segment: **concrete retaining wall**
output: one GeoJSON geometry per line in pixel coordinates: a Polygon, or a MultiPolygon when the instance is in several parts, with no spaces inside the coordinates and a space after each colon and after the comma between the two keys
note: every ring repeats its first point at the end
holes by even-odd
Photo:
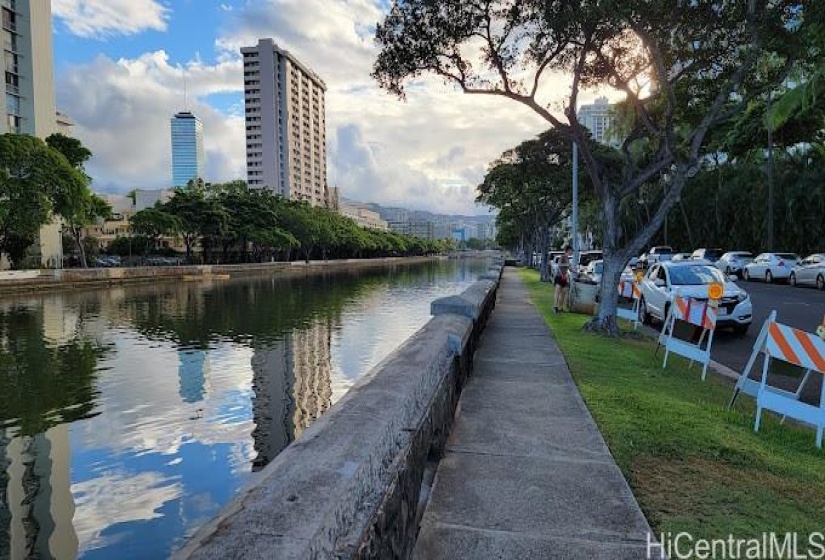
{"type": "Polygon", "coordinates": [[[281,276],[297,276],[350,269],[377,267],[400,264],[414,264],[436,260],[443,257],[396,257],[375,259],[356,259],[302,262],[283,262],[252,264],[223,265],[174,266],[50,270],[7,272],[0,274],[0,293],[20,293],[33,291],[74,289],[111,285],[169,280],[192,280],[212,278],[216,276],[236,276],[267,273],[272,273],[281,276]]]}
{"type": "Polygon", "coordinates": [[[209,559],[228,558],[325,558],[379,559],[406,558],[413,547],[421,507],[422,482],[427,464],[441,454],[451,426],[461,389],[470,373],[476,344],[495,302],[498,281],[486,280],[476,283],[457,298],[461,313],[455,313],[447,298],[432,303],[434,318],[358,382],[348,393],[261,472],[251,486],[234,499],[217,518],[204,527],[176,554],[177,558],[209,559]]]}

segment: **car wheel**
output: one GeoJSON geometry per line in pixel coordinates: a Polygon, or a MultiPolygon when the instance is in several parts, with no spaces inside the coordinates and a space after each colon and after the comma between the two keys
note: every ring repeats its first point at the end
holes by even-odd
{"type": "Polygon", "coordinates": [[[748,270],[746,268],[743,273],[743,277],[745,281],[750,282],[750,275],[748,270]]]}
{"type": "Polygon", "coordinates": [[[822,274],[817,277],[816,285],[819,290],[825,290],[825,276],[824,278],[822,274]]]}
{"type": "Polygon", "coordinates": [[[789,277],[789,284],[794,287],[798,286],[797,285],[797,283],[795,273],[791,273],[789,277]]]}
{"type": "Polygon", "coordinates": [[[651,323],[651,318],[647,310],[646,303],[644,297],[641,297],[639,304],[639,311],[640,319],[641,323],[647,325],[651,323]]]}
{"type": "Polygon", "coordinates": [[[740,336],[744,336],[747,332],[749,328],[750,324],[745,324],[747,325],[736,325],[733,327],[733,331],[735,335],[740,336]]]}
{"type": "Polygon", "coordinates": [[[765,277],[765,281],[768,283],[772,283],[773,281],[772,273],[769,271],[767,271],[765,277]]]}

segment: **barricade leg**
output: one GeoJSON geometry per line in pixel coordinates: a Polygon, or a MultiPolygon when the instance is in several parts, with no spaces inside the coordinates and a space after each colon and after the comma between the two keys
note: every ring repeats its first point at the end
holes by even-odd
{"type": "Polygon", "coordinates": [[[744,370],[736,384],[734,391],[728,406],[728,410],[732,409],[738,395],[748,379],[752,368],[758,355],[764,346],[767,335],[767,326],[770,320],[775,319],[776,313],[775,310],[763,325],[755,342],[753,348],[752,353],[746,365],[744,370]]]}
{"type": "MultiPolygon", "coordinates": [[[[714,334],[714,330],[710,330],[710,333],[708,338],[707,353],[707,357],[704,363],[704,366],[702,372],[702,380],[704,381],[706,378],[707,371],[710,360],[710,353],[714,334]]],[[[700,345],[701,347],[701,340],[700,345]]],[[[704,338],[704,332],[703,335],[704,338]]]]}
{"type": "Polygon", "coordinates": [[[816,443],[817,448],[822,449],[823,431],[825,428],[825,380],[823,380],[820,397],[820,416],[817,424],[816,443]]]}
{"type": "Polygon", "coordinates": [[[767,384],[767,376],[770,360],[770,356],[766,354],[764,362],[760,388],[756,398],[757,404],[756,419],[755,417],[754,431],[758,433],[761,422],[762,408],[759,396],[766,390],[767,384]]]}

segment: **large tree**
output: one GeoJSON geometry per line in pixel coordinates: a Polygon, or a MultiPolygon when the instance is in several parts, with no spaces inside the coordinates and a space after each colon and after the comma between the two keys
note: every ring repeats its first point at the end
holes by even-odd
{"type": "Polygon", "coordinates": [[[51,219],[54,198],[62,188],[82,186],[84,180],[60,153],[50,148],[42,140],[29,136],[7,134],[0,136],[0,253],[7,254],[14,267],[21,266],[26,249],[36,240],[40,227],[51,219]]]}
{"type": "Polygon", "coordinates": [[[215,196],[207,196],[204,188],[197,183],[190,181],[190,185],[184,188],[177,188],[169,201],[163,206],[163,210],[176,218],[179,225],[179,232],[185,244],[187,262],[191,262],[194,245],[201,239],[207,236],[216,237],[220,236],[226,231],[228,215],[215,196]]]}
{"type": "Polygon", "coordinates": [[[72,174],[58,183],[53,198],[55,211],[62,217],[64,229],[72,238],[77,249],[82,267],[88,268],[85,238],[86,227],[111,215],[111,207],[106,200],[93,193],[90,188],[91,178],[85,173],[84,164],[93,154],[79,140],[60,134],[53,134],[46,138],[46,145],[60,153],[74,170],[72,174]]]}
{"type": "MultiPolygon", "coordinates": [[[[524,142],[515,148],[506,151],[492,165],[478,189],[477,201],[499,209],[497,223],[506,232],[515,232],[528,258],[532,259],[535,248],[540,255],[542,281],[549,281],[549,274],[547,254],[550,248],[550,230],[569,214],[572,198],[570,179],[572,168],[572,146],[563,134],[553,128],[532,139],[524,142]]],[[[602,148],[594,146],[594,151],[601,152],[602,148]]]]}
{"type": "Polygon", "coordinates": [[[130,218],[129,223],[131,232],[137,235],[142,236],[150,240],[145,247],[147,253],[152,250],[157,248],[162,237],[169,236],[176,237],[181,229],[180,222],[177,217],[165,211],[161,205],[156,205],[158,206],[146,208],[137,212],[130,218]]]}
{"type": "Polygon", "coordinates": [[[602,206],[604,266],[599,313],[590,326],[610,333],[616,332],[617,282],[626,263],[646,246],[680,196],[686,184],[708,152],[707,134],[744,107],[751,98],[782,80],[795,49],[799,2],[779,0],[622,0],[584,0],[575,3],[562,0],[394,0],[389,13],[375,33],[381,49],[372,73],[382,87],[403,97],[406,83],[424,74],[435,74],[469,94],[495,95],[520,103],[579,145],[583,163],[602,206]],[[587,131],[578,120],[576,112],[581,91],[607,88],[623,93],[631,110],[629,132],[621,139],[622,169],[616,180],[611,169],[586,142],[587,131]],[[665,179],[669,187],[645,226],[632,236],[623,236],[618,217],[622,201],[635,195],[645,185],[665,179]],[[570,93],[562,116],[549,108],[549,99],[540,97],[543,84],[569,77],[570,93]],[[781,64],[765,66],[765,72],[754,72],[758,61],[770,55],[781,64]]]}

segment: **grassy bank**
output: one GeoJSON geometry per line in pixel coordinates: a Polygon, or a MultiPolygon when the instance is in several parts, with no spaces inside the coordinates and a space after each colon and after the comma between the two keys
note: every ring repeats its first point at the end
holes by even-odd
{"type": "Polygon", "coordinates": [[[552,313],[552,286],[540,283],[536,271],[521,271],[535,303],[553,331],[565,355],[577,385],[612,452],[655,531],[687,531],[696,537],[752,536],[765,531],[810,533],[825,528],[825,453],[814,448],[814,430],[780,424],[776,417],[766,414],[759,434],[753,434],[754,402],[747,395],[739,398],[735,411],[726,411],[733,385],[709,375],[706,382],[700,381],[700,369],[677,357],[669,361],[668,369],[661,369],[661,356],[654,358],[654,342],[646,340],[613,340],[582,332],[586,316],[552,313]]]}

